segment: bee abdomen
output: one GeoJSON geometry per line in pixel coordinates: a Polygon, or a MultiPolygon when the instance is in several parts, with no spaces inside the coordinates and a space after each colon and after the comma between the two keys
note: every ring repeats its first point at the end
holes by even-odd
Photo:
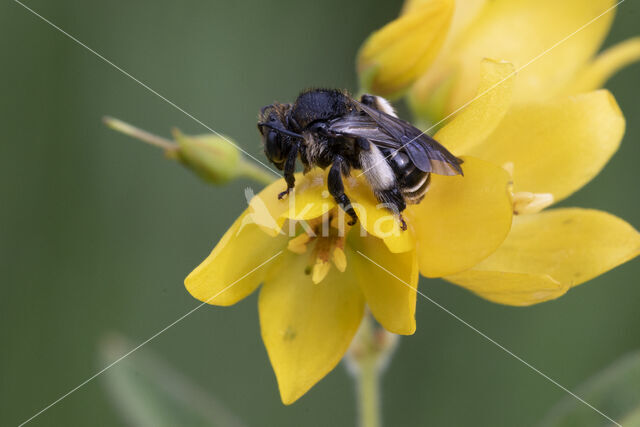
{"type": "Polygon", "coordinates": [[[389,163],[397,177],[402,194],[407,204],[417,204],[423,199],[428,189],[430,178],[430,173],[421,171],[411,162],[406,154],[402,152],[392,152],[389,158],[389,163]]]}
{"type": "Polygon", "coordinates": [[[430,182],[431,173],[424,173],[423,177],[415,186],[411,187],[403,187],[402,190],[403,197],[404,197],[407,204],[417,204],[421,202],[427,193],[430,182]]]}

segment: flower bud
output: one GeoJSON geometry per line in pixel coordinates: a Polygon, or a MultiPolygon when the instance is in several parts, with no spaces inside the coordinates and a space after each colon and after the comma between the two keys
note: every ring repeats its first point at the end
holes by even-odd
{"type": "Polygon", "coordinates": [[[224,138],[211,134],[191,136],[183,134],[177,129],[172,129],[173,136],[178,145],[178,150],[166,153],[171,157],[173,156],[185,166],[189,168],[201,178],[206,181],[216,184],[223,184],[239,176],[241,169],[242,156],[239,150],[234,145],[224,138]]]}
{"type": "Polygon", "coordinates": [[[436,57],[447,35],[454,8],[454,0],[427,0],[415,4],[401,16],[373,34],[365,41],[358,54],[357,67],[362,91],[369,92],[391,98],[401,96],[406,89],[427,70],[436,57]]]}
{"type": "Polygon", "coordinates": [[[242,154],[240,148],[228,138],[222,136],[209,134],[193,136],[184,134],[177,129],[173,129],[174,142],[112,117],[104,117],[103,121],[110,128],[163,150],[167,158],[177,160],[207,182],[218,185],[226,183],[235,178],[244,177],[252,179],[263,184],[271,184],[279,175],[272,170],[273,174],[266,168],[260,166],[261,161],[251,162],[246,160],[242,154]]]}

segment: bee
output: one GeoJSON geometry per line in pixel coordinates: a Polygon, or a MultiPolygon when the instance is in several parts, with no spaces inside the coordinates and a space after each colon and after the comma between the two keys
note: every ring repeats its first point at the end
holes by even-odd
{"type": "Polygon", "coordinates": [[[276,103],[263,107],[259,114],[258,129],[262,137],[265,155],[284,175],[287,188],[277,196],[282,200],[295,186],[294,174],[297,159],[301,159],[305,174],[315,166],[325,169],[330,168],[327,179],[328,191],[338,204],[350,217],[350,225],[356,224],[357,216],[344,189],[343,177],[348,177],[352,170],[361,170],[370,185],[377,200],[399,217],[402,229],[406,231],[406,223],[401,216],[407,204],[417,204],[423,199],[429,186],[431,173],[451,176],[464,174],[461,167],[462,161],[435,140],[406,121],[399,119],[388,101],[382,97],[365,94],[357,101],[344,91],[329,89],[313,89],[302,92],[293,104],[276,103]]]}

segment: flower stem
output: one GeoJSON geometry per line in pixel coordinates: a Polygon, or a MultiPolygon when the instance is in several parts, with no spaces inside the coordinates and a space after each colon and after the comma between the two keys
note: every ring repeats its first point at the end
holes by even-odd
{"type": "Polygon", "coordinates": [[[381,402],[381,377],[396,346],[398,337],[375,325],[371,315],[366,314],[358,332],[346,356],[347,368],[353,376],[356,383],[356,395],[358,407],[359,427],[382,427],[381,402]]]}
{"type": "Polygon", "coordinates": [[[356,378],[358,406],[359,420],[360,427],[381,427],[380,392],[380,383],[379,372],[376,366],[375,360],[368,360],[360,362],[360,368],[359,373],[356,378]]]}
{"type": "Polygon", "coordinates": [[[239,166],[240,170],[240,174],[257,182],[263,184],[268,185],[275,181],[278,177],[268,170],[263,167],[251,162],[242,159],[242,160],[239,166]]]}
{"type": "Polygon", "coordinates": [[[152,145],[163,149],[167,152],[177,151],[178,147],[177,144],[169,140],[136,127],[121,120],[107,116],[103,118],[103,122],[112,129],[152,145]]]}

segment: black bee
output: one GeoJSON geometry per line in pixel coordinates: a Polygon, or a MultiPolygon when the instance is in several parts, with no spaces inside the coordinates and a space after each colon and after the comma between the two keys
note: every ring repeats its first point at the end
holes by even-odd
{"type": "Polygon", "coordinates": [[[262,108],[259,115],[258,128],[263,138],[265,155],[278,169],[283,170],[287,189],[277,196],[282,199],[294,188],[296,159],[300,157],[306,173],[314,166],[324,168],[330,167],[328,178],[328,190],[340,206],[352,218],[351,225],[357,221],[357,216],[344,190],[342,178],[348,176],[352,169],[360,169],[370,184],[377,199],[400,217],[403,230],[407,227],[401,215],[407,204],[416,204],[422,200],[428,188],[431,173],[443,175],[462,175],[461,161],[439,143],[407,122],[398,118],[388,101],[381,97],[363,94],[359,102],[341,90],[315,89],[301,93],[294,104],[275,103],[262,108]]]}

